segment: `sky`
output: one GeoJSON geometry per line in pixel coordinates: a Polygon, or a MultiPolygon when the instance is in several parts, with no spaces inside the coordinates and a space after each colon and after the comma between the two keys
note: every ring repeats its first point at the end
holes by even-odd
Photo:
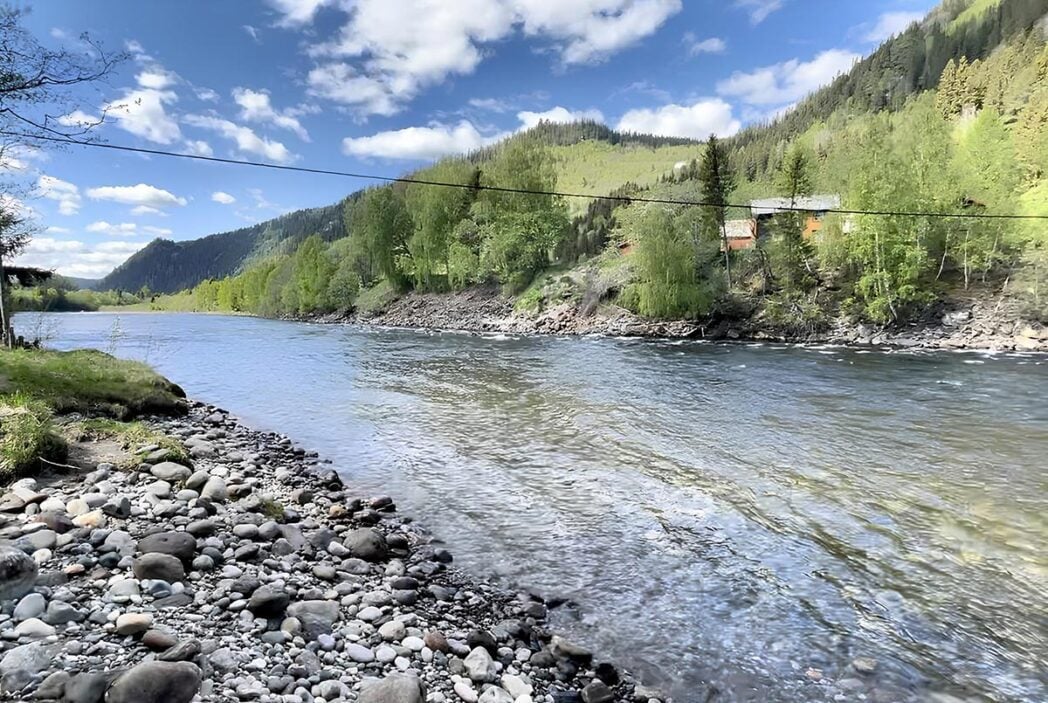
{"type": "MultiPolygon", "coordinates": [[[[400,175],[442,155],[471,151],[543,120],[597,119],[617,129],[702,139],[713,133],[724,137],[789,108],[932,8],[934,0],[266,0],[107,1],[51,0],[18,3],[31,9],[24,23],[43,44],[77,50],[84,32],[110,50],[125,50],[129,57],[105,83],[82,93],[79,109],[62,117],[70,125],[107,115],[95,136],[111,144],[388,176],[400,175]]],[[[70,147],[62,150],[16,154],[2,165],[33,188],[22,204],[38,221],[38,234],[18,263],[50,268],[69,276],[99,278],[156,237],[180,240],[236,229],[297,209],[332,204],[369,181],[70,147]]]]}

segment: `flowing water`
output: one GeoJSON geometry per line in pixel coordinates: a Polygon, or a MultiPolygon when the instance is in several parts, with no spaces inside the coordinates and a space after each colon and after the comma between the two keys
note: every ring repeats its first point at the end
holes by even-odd
{"type": "Polygon", "coordinates": [[[253,426],[280,431],[331,460],[348,482],[367,494],[386,493],[448,543],[461,567],[512,586],[574,602],[555,611],[557,627],[686,701],[953,700],[1046,701],[1048,696],[1048,365],[1046,357],[562,338],[492,337],[302,324],[217,316],[71,314],[20,317],[20,332],[48,328],[59,348],[90,346],[149,361],[196,397],[225,407],[253,426]],[[879,663],[872,676],[854,672],[854,657],[871,657],[879,663]]]}

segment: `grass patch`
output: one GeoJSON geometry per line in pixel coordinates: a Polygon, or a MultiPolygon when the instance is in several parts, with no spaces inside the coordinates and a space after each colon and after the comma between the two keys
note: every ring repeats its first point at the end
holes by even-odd
{"type": "Polygon", "coordinates": [[[185,446],[179,441],[150,429],[140,422],[124,422],[108,418],[89,418],[69,425],[68,431],[76,441],[95,441],[103,439],[112,439],[119,443],[121,447],[132,454],[128,464],[135,465],[140,464],[146,455],[140,452],[135,454],[141,447],[155,445],[168,452],[165,461],[171,461],[187,466],[192,466],[191,458],[185,446]]]}
{"type": "Polygon", "coordinates": [[[355,306],[358,311],[365,314],[376,314],[382,311],[398,298],[397,290],[388,282],[383,280],[371,287],[361,290],[355,302],[355,306]]]}
{"type": "Polygon", "coordinates": [[[0,351],[0,394],[21,394],[44,403],[57,413],[72,412],[104,415],[121,419],[148,414],[184,414],[187,409],[182,389],[156,373],[143,363],[121,360],[96,350],[58,351],[17,349],[0,351]]]}
{"type": "Polygon", "coordinates": [[[67,445],[55,430],[52,411],[47,405],[22,393],[16,393],[0,399],[0,482],[8,482],[39,468],[42,459],[57,462],[64,462],[67,456],[67,445]]]}

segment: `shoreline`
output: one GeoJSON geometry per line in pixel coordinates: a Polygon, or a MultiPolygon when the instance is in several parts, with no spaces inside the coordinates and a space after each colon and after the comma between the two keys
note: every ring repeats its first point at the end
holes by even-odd
{"type": "MultiPolygon", "coordinates": [[[[1048,327],[1025,320],[1002,300],[978,299],[935,306],[921,319],[902,326],[884,327],[836,320],[831,328],[819,332],[798,334],[769,327],[759,319],[690,321],[647,319],[606,302],[586,311],[575,302],[565,302],[535,313],[515,310],[514,302],[489,286],[469,289],[455,293],[407,293],[375,313],[337,312],[266,318],[323,324],[352,324],[403,329],[463,332],[477,334],[517,334],[543,336],[620,337],[647,339],[691,339],[718,342],[765,342],[795,344],[832,344],[858,348],[885,347],[905,349],[1048,353],[1048,327]]],[[[125,313],[165,313],[222,314],[259,317],[245,312],[217,312],[126,310],[125,313]]],[[[98,312],[119,313],[121,308],[107,308],[98,312]]]]}
{"type": "Polygon", "coordinates": [[[0,653],[0,700],[52,700],[89,690],[81,700],[114,703],[186,703],[190,701],[257,700],[266,703],[330,703],[355,699],[363,703],[556,703],[667,700],[583,648],[559,638],[546,628],[547,605],[534,596],[513,594],[454,568],[452,555],[411,519],[398,514],[392,497],[360,498],[317,454],[298,448],[284,435],[251,429],[216,407],[193,401],[186,417],[145,419],[147,427],[181,440],[193,458],[192,469],[168,461],[159,447],[140,447],[148,461],[136,469],[122,469],[105,460],[89,468],[14,482],[0,499],[0,538],[13,547],[0,549],[4,564],[39,567],[33,592],[18,586],[19,569],[0,570],[0,630],[7,645],[0,653]]]}

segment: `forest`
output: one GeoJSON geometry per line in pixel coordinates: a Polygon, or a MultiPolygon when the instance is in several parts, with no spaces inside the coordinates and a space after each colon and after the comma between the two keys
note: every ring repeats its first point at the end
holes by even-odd
{"type": "MultiPolygon", "coordinates": [[[[439,292],[492,282],[531,305],[544,304],[533,288],[540,273],[592,265],[591,290],[574,290],[578,298],[600,297],[654,319],[763,314],[772,325],[798,331],[819,329],[840,315],[885,325],[910,319],[946,292],[1008,285],[1031,319],[1048,319],[1048,236],[1037,220],[987,218],[983,215],[1048,214],[1048,50],[1041,30],[1029,28],[1045,3],[1011,0],[958,24],[960,11],[923,26],[915,25],[779,121],[694,149],[694,160],[645,185],[623,183],[607,196],[572,205],[557,196],[506,191],[557,191],[559,149],[582,148],[607,135],[596,124],[547,125],[469,157],[445,160],[413,176],[458,187],[398,183],[364,191],[343,203],[344,238],[317,232],[296,248],[261,258],[237,275],[203,281],[182,299],[198,310],[238,311],[267,316],[298,316],[371,309],[406,291],[439,292]],[[748,251],[728,251],[725,223],[749,214],[729,205],[775,194],[790,199],[814,193],[839,193],[847,210],[922,214],[830,216],[818,236],[804,237],[804,217],[794,212],[775,216],[769,235],[748,251]],[[695,201],[703,205],[654,205],[630,201],[643,198],[695,201]]],[[[686,146],[635,135],[614,137],[650,149],[686,146]]]]}

